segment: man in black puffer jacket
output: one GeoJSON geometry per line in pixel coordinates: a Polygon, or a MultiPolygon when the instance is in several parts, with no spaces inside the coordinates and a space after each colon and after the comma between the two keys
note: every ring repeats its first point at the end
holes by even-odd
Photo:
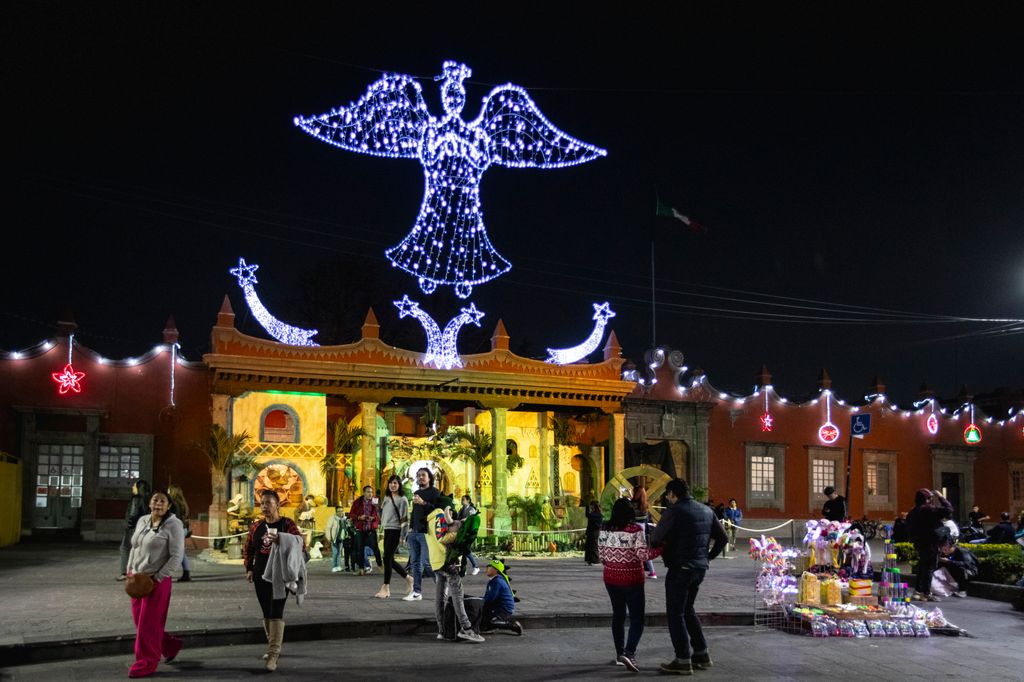
{"type": "Polygon", "coordinates": [[[666,597],[666,611],[671,639],[675,652],[675,660],[659,666],[663,672],[679,674],[692,674],[693,668],[703,669],[712,665],[702,628],[695,611],[694,604],[701,583],[709,566],[709,562],[721,553],[728,541],[726,533],[711,508],[694,500],[685,481],[675,478],[666,485],[665,496],[667,506],[652,536],[652,545],[663,547],[662,557],[668,571],[665,579],[666,597]],[[709,543],[713,539],[715,544],[709,552],[709,543]]]}

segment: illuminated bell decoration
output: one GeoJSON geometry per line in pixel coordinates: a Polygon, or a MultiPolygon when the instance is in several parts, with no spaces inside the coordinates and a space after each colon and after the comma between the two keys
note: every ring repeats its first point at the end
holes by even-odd
{"type": "Polygon", "coordinates": [[[239,285],[242,289],[248,306],[256,319],[269,335],[280,342],[285,344],[299,346],[319,346],[309,338],[318,334],[318,330],[307,330],[289,325],[276,318],[264,307],[256,293],[253,285],[258,283],[254,272],[260,267],[255,264],[247,265],[244,258],[240,258],[238,267],[228,271],[236,277],[239,285]]]}
{"type": "Polygon", "coordinates": [[[819,427],[818,434],[819,438],[823,443],[830,444],[834,443],[838,440],[840,433],[838,428],[830,422],[827,422],[819,427]]]}
{"type": "Polygon", "coordinates": [[[980,429],[976,424],[972,423],[967,426],[964,431],[963,434],[964,441],[968,444],[979,444],[982,440],[982,433],[980,429]]]}
{"type": "Polygon", "coordinates": [[[513,168],[558,168],[579,164],[607,155],[606,151],[571,137],[547,120],[523,88],[510,84],[495,87],[484,99],[479,117],[468,123],[460,116],[467,100],[463,81],[471,75],[468,65],[446,60],[439,80],[444,114],[438,119],[429,113],[420,86],[412,76],[388,73],[372,84],[359,100],[321,115],[294,118],[295,125],[316,138],[347,151],[391,158],[418,159],[424,169],[425,193],[413,228],[401,242],[385,251],[391,264],[417,277],[423,293],[431,293],[440,285],[452,285],[460,298],[468,298],[473,287],[506,273],[512,266],[491,244],[483,220],[479,188],[483,174],[492,164],[513,168]]]}
{"type": "Polygon", "coordinates": [[[937,435],[939,428],[939,421],[937,417],[933,412],[928,417],[926,421],[926,426],[929,433],[933,435],[937,435]]]}
{"type": "Polygon", "coordinates": [[[762,431],[765,432],[771,432],[773,428],[773,418],[770,413],[766,413],[762,414],[760,418],[762,431]]]}
{"type": "Polygon", "coordinates": [[[436,322],[424,311],[420,309],[417,302],[411,300],[405,294],[401,300],[392,302],[399,310],[399,319],[411,316],[420,322],[427,336],[427,348],[422,361],[444,370],[463,367],[457,348],[457,336],[463,325],[469,323],[479,327],[481,318],[486,314],[475,308],[472,302],[468,308],[462,308],[459,315],[450,320],[442,332],[436,322]]]}
{"type": "Polygon", "coordinates": [[[65,395],[70,391],[77,393],[81,393],[81,381],[85,376],[85,372],[76,371],[70,363],[67,363],[61,373],[52,373],[51,376],[59,385],[59,395],[65,395]]]}
{"type": "Polygon", "coordinates": [[[587,339],[577,346],[564,349],[547,349],[548,355],[546,362],[561,365],[574,363],[585,358],[597,348],[601,340],[608,319],[616,315],[610,308],[608,301],[600,304],[593,303],[595,324],[593,330],[587,339]]]}

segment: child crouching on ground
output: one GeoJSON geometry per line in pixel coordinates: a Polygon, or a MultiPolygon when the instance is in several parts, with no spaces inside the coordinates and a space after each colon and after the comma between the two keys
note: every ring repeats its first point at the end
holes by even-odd
{"type": "Polygon", "coordinates": [[[516,599],[509,580],[506,567],[502,561],[494,559],[487,565],[486,574],[489,580],[484,597],[482,624],[481,631],[486,632],[492,632],[498,630],[508,631],[516,635],[523,635],[523,627],[518,621],[514,620],[515,604],[516,599]]]}

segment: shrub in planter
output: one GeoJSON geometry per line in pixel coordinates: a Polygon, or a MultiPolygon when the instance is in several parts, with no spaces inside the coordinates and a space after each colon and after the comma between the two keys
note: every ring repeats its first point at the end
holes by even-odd
{"type": "MultiPolygon", "coordinates": [[[[1024,554],[1018,546],[1013,544],[979,544],[977,545],[964,545],[978,558],[979,570],[978,581],[1002,584],[1012,584],[1024,574],[1024,554]]],[[[918,561],[917,553],[912,543],[895,543],[894,548],[898,561],[914,564],[918,561]]]]}

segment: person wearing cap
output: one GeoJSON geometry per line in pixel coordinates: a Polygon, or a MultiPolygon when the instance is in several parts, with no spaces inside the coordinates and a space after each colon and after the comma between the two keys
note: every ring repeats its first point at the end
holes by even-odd
{"type": "Polygon", "coordinates": [[[916,570],[915,591],[911,599],[922,601],[938,601],[931,593],[932,576],[938,565],[939,549],[948,541],[949,533],[943,523],[945,519],[952,517],[954,511],[951,505],[940,492],[922,488],[915,493],[915,507],[907,514],[907,528],[918,555],[919,560],[916,570]]]}
{"type": "Polygon", "coordinates": [[[836,521],[840,522],[845,521],[848,512],[846,498],[837,494],[834,486],[828,486],[823,491],[824,495],[828,498],[824,504],[822,510],[822,517],[830,521],[836,521]]]}
{"type": "Polygon", "coordinates": [[[518,636],[523,634],[522,625],[514,619],[515,605],[515,597],[507,573],[507,569],[504,563],[498,559],[493,559],[486,568],[486,574],[489,580],[483,600],[482,632],[489,632],[500,630],[507,630],[518,636]]]}

